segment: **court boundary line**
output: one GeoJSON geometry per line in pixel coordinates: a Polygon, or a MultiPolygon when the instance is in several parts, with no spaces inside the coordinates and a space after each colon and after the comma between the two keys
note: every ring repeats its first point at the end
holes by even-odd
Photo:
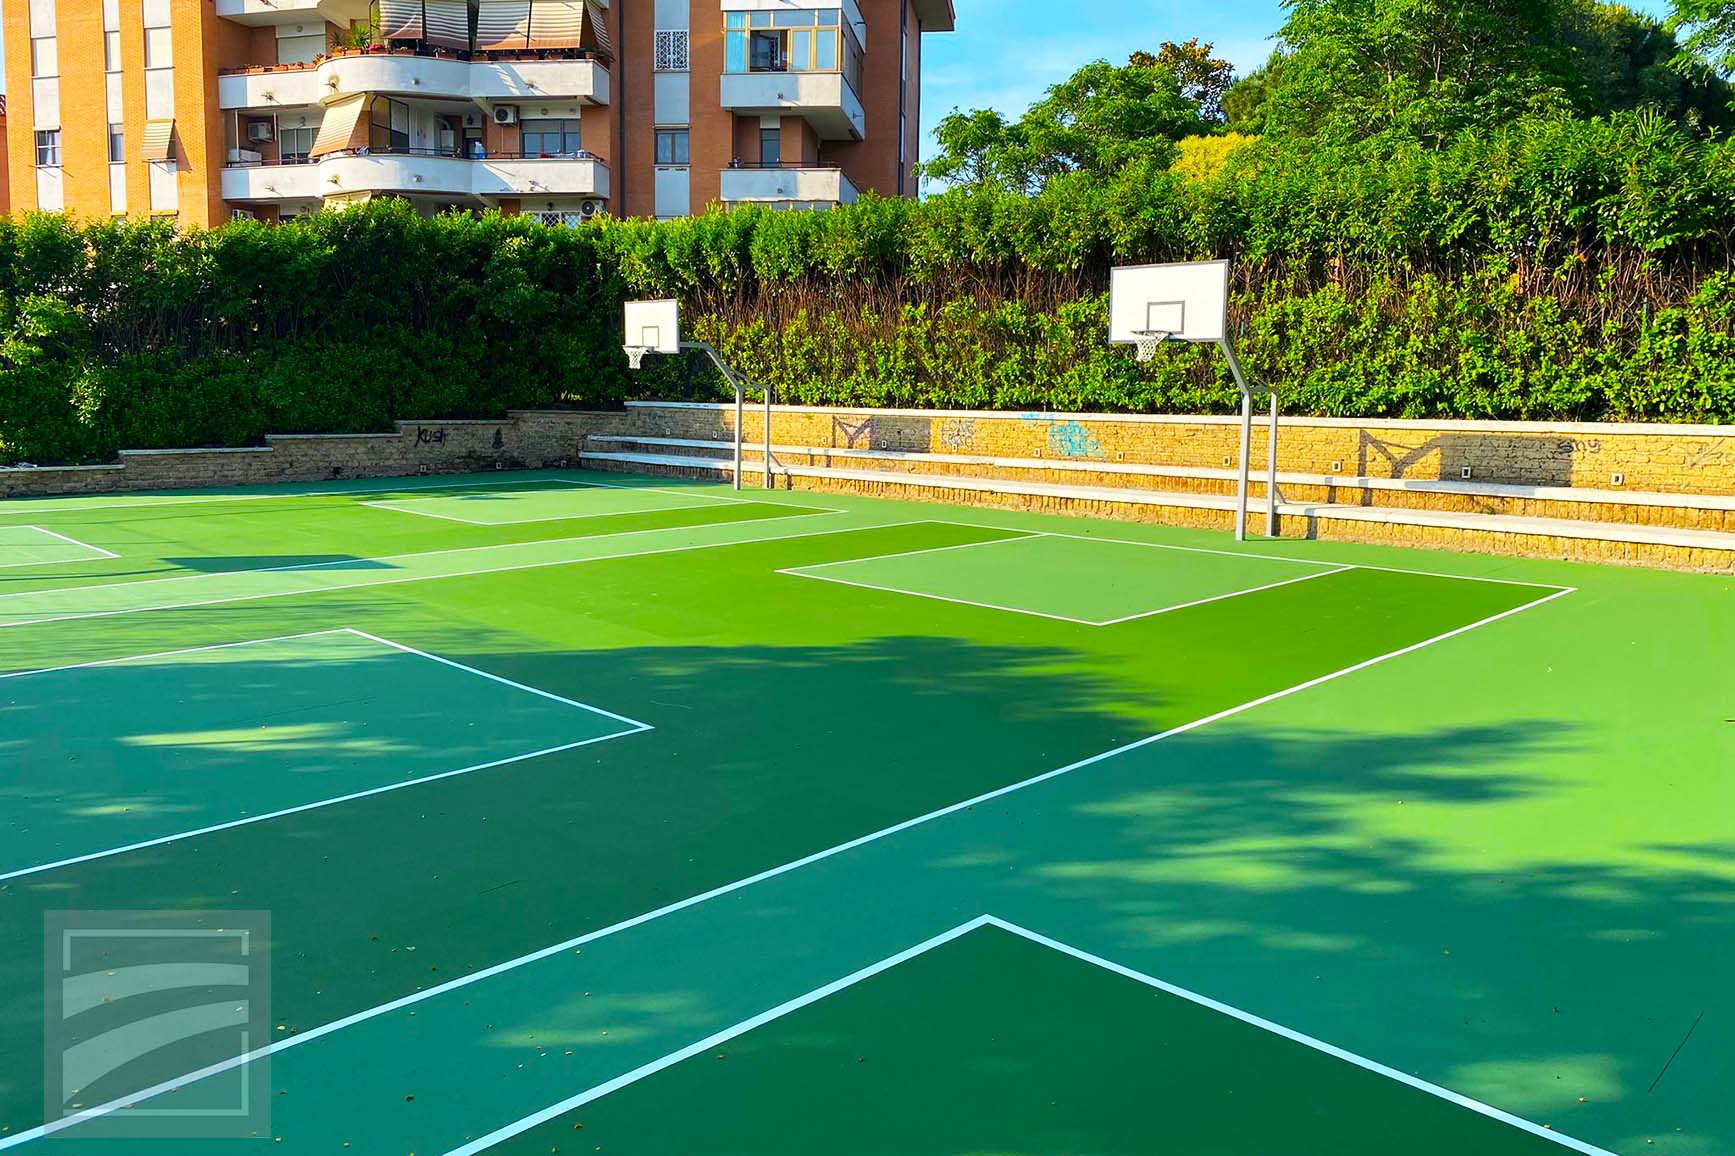
{"type": "MultiPolygon", "coordinates": [[[[1308,565],[1331,566],[1347,566],[1357,569],[1424,577],[1430,577],[1553,590],[1577,589],[1563,584],[1415,569],[1368,563],[1338,563],[1255,552],[1234,551],[1145,541],[1100,535],[1089,535],[1056,531],[1029,531],[1050,536],[1140,546],[1149,548],[1215,554],[1231,557],[1246,557],[1308,565]]],[[[949,525],[999,529],[1007,528],[983,523],[948,520],[938,520],[949,525]]],[[[1425,547],[1396,547],[1402,549],[1439,553],[1443,551],[1425,547]]],[[[1317,541],[1303,538],[1287,538],[1280,541],[1317,541]]],[[[1521,561],[1543,561],[1543,559],[1515,559],[1521,561]]],[[[1344,542],[1339,545],[1358,545],[1351,542],[1344,542]]]]}
{"type": "MultiPolygon", "coordinates": [[[[635,487],[596,482],[558,478],[546,480],[562,485],[578,488],[649,492],[698,499],[694,505],[655,506],[645,509],[518,519],[490,522],[405,508],[408,504],[443,500],[438,496],[363,501],[356,504],[371,508],[481,527],[495,527],[622,516],[689,509],[705,509],[705,502],[736,502],[754,505],[753,500],[702,494],[684,495],[679,491],[661,487],[635,487]]],[[[522,492],[536,493],[545,491],[528,489],[522,492]]]]}
{"type": "MultiPolygon", "coordinates": [[[[417,575],[288,591],[274,591],[190,602],[66,614],[14,621],[0,621],[0,629],[129,614],[185,609],[281,597],[298,597],[352,589],[459,578],[523,570],[799,538],[854,531],[926,524],[924,519],[682,546],[476,569],[452,573],[417,575]]],[[[220,575],[275,573],[316,569],[337,570],[365,563],[381,563],[461,553],[617,539],[642,534],[690,531],[784,520],[788,518],[842,514],[849,512],[817,507],[798,507],[799,512],[764,518],[645,529],[604,534],[455,547],[370,558],[354,558],[341,563],[321,562],[208,573],[187,574],[136,581],[0,593],[0,600],[46,594],[72,594],[87,590],[110,589],[207,579],[220,575]]]]}
{"type": "MultiPolygon", "coordinates": [[[[836,577],[813,572],[823,568],[970,548],[993,546],[1046,537],[1064,540],[1081,540],[1133,545],[1116,539],[1094,539],[1073,535],[1033,531],[1016,536],[934,548],[838,560],[776,570],[775,573],[992,610],[1020,614],[1091,627],[1106,627],[1160,615],[1354,570],[1355,564],[1336,564],[1302,560],[1298,565],[1327,568],[1285,579],[1104,620],[1090,620],[1042,611],[836,577]]],[[[1198,550],[1193,552],[1219,554],[1228,557],[1247,557],[1268,561],[1285,561],[1264,555],[1239,555],[1231,552],[1198,550]]],[[[968,523],[943,522],[947,525],[962,526],[968,523]]],[[[1186,547],[1171,547],[1182,551],[1186,547]]]]}
{"type": "Polygon", "coordinates": [[[543,1108],[446,1152],[444,1156],[476,1156],[490,1147],[801,1010],[983,928],[992,927],[1294,1043],[1498,1122],[1589,1156],[1616,1156],[1607,1150],[1415,1076],[1268,1019],[1073,946],[987,912],[917,944],[804,993],[703,1038],[543,1108]]]}
{"type": "Polygon", "coordinates": [[[655,729],[651,724],[523,683],[351,627],[337,628],[134,655],[7,674],[0,678],[16,678],[197,653],[337,634],[347,634],[469,674],[625,724],[622,730],[419,777],[389,782],[378,786],[318,800],[40,864],[0,872],[0,883],[65,867],[181,841],[453,777],[525,761],[655,729]]]}
{"type": "MultiPolygon", "coordinates": [[[[144,493],[139,500],[72,505],[71,501],[87,495],[72,494],[43,497],[24,497],[0,501],[0,516],[6,516],[10,504],[37,503],[29,509],[42,509],[56,514],[73,511],[150,508],[157,499],[173,499],[162,504],[165,509],[173,506],[280,500],[288,501],[313,497],[340,497],[399,491],[411,493],[454,488],[506,486],[524,484],[525,478],[494,480],[432,482],[418,486],[364,486],[359,488],[316,490],[294,493],[242,494],[219,495],[144,493]],[[66,503],[66,510],[54,510],[52,503],[66,503]]],[[[576,481],[563,475],[588,471],[579,467],[560,471],[510,471],[514,473],[538,472],[541,476],[527,481],[570,481],[574,484],[607,486],[611,483],[576,481]]],[[[394,475],[357,481],[419,480],[429,475],[394,475]]],[[[614,488],[636,488],[640,487],[617,486],[614,488]]],[[[722,499],[740,501],[753,499],[722,499]]],[[[488,475],[468,475],[482,478],[488,475]]]]}
{"type": "Polygon", "coordinates": [[[721,897],[979,805],[1313,689],[1529,611],[1577,592],[1576,587],[1563,587],[1528,602],[1219,711],[962,800],[662,906],[340,1018],[139,1091],[122,1099],[85,1109],[79,1116],[40,1125],[10,1137],[0,1137],[0,1152],[75,1125],[79,1120],[104,1114],[348,1028],[452,992],[721,897]]]}
{"type": "Polygon", "coordinates": [[[37,566],[54,566],[83,563],[99,560],[119,559],[121,555],[38,525],[20,523],[9,525],[0,525],[0,530],[13,529],[29,530],[92,552],[92,556],[54,561],[32,561],[9,563],[0,563],[0,568],[13,568],[37,566]]]}

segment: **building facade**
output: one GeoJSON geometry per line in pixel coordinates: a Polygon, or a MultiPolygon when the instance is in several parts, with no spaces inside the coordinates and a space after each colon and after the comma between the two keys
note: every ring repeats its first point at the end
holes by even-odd
{"type": "Polygon", "coordinates": [[[716,202],[803,208],[852,203],[861,192],[915,194],[922,33],[953,28],[952,0],[13,0],[5,6],[10,208],[99,215],[163,216],[203,227],[242,215],[272,220],[381,195],[403,196],[424,211],[491,207],[567,223],[605,211],[628,216],[682,216],[716,202]]]}

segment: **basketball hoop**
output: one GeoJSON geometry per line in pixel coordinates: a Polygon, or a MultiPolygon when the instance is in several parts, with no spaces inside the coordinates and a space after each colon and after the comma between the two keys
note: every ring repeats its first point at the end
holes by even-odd
{"type": "Polygon", "coordinates": [[[643,357],[650,351],[649,347],[641,346],[625,346],[624,351],[628,360],[630,368],[635,371],[640,369],[643,357]]]}
{"type": "Polygon", "coordinates": [[[1137,330],[1132,334],[1136,348],[1136,360],[1140,362],[1148,362],[1152,360],[1159,345],[1175,336],[1172,332],[1157,330],[1137,330]]]}

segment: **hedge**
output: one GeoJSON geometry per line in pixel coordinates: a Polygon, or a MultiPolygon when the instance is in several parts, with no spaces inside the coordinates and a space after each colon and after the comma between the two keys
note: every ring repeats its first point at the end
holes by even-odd
{"type": "Polygon", "coordinates": [[[720,397],[718,380],[694,360],[654,359],[630,376],[619,348],[620,303],[629,296],[680,295],[691,327],[783,400],[824,404],[1121,411],[1223,411],[1236,400],[1219,361],[1196,349],[1168,346],[1146,367],[1104,344],[1107,269],[1119,262],[1230,256],[1237,270],[1233,319],[1244,359],[1256,375],[1281,385],[1287,411],[1322,415],[1735,422],[1735,146],[1638,114],[1607,120],[1536,120],[1437,150],[1376,142],[1343,151],[1268,140],[1245,143],[1200,172],[1133,168],[1110,182],[1065,175],[1031,198],[989,189],[954,190],[919,202],[870,198],[831,213],[778,213],[750,207],[668,222],[600,220],[571,230],[493,214],[423,218],[392,200],[269,226],[247,221],[181,233],[160,222],[75,222],[50,214],[0,222],[0,462],[98,461],[122,447],[256,444],[264,433],[381,429],[397,418],[492,416],[514,406],[614,406],[629,396],[720,397]]]}

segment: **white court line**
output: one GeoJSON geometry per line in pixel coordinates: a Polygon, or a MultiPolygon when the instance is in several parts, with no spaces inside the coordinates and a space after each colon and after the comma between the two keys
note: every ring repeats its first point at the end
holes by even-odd
{"type": "MultiPolygon", "coordinates": [[[[1133,545],[1144,544],[1039,531],[1028,531],[1012,537],[834,561],[776,570],[780,574],[813,579],[866,589],[924,598],[985,609],[1015,613],[1085,626],[1104,627],[1164,614],[1345,572],[1357,568],[1353,565],[1324,563],[1302,560],[1299,565],[1332,567],[1299,576],[1105,620],[1090,620],[1019,607],[948,596],[930,592],[836,577],[813,572],[824,568],[946,551],[993,546],[1045,537],[1133,545]]],[[[1259,555],[1244,555],[1231,552],[1152,545],[1158,548],[1287,562],[1291,560],[1259,555]]],[[[944,525],[967,526],[971,523],[937,522],[944,525]]]]}
{"type": "MultiPolygon", "coordinates": [[[[705,509],[704,502],[744,502],[752,505],[752,500],[727,498],[706,494],[686,494],[681,491],[658,487],[630,487],[597,482],[551,479],[561,484],[584,488],[598,488],[618,491],[655,493],[688,499],[688,504],[655,506],[631,510],[565,514],[494,521],[481,520],[408,508],[414,504],[452,499],[430,498],[390,499],[357,503],[372,508],[484,527],[517,525],[547,522],[623,516],[686,509],[705,509]]],[[[544,490],[526,489],[525,493],[549,492],[544,490]]]]}
{"type": "Polygon", "coordinates": [[[0,882],[90,861],[110,857],[334,805],[439,780],[528,760],[654,729],[651,725],[586,703],[536,688],[354,628],[347,627],[138,655],[4,675],[0,678],[14,678],[306,638],[330,634],[346,633],[522,691],[625,724],[625,729],[594,737],[433,774],[417,777],[311,802],[41,864],[0,872],[0,882]]]}
{"type": "MultiPolygon", "coordinates": [[[[423,485],[382,485],[287,493],[237,494],[202,496],[171,494],[146,495],[135,501],[77,504],[78,495],[44,498],[25,498],[0,501],[0,517],[15,512],[27,514],[34,511],[56,514],[94,510],[149,508],[154,506],[166,509],[187,505],[280,500],[288,501],[312,497],[336,497],[389,492],[419,492],[438,489],[518,485],[544,480],[559,481],[563,478],[542,478],[489,481],[459,481],[428,483],[423,485]],[[15,504],[24,508],[14,511],[8,508],[15,504]]],[[[405,475],[407,479],[420,475],[405,475]]]]}
{"type": "Polygon", "coordinates": [[[0,563],[0,568],[67,565],[103,559],[118,559],[120,555],[111,551],[86,543],[41,526],[28,524],[19,524],[8,526],[0,525],[0,530],[9,529],[20,529],[32,531],[91,552],[93,556],[89,557],[44,561],[40,560],[8,563],[0,563]]]}
{"type": "MultiPolygon", "coordinates": [[[[1357,569],[1424,577],[1431,577],[1554,590],[1573,589],[1559,584],[1414,569],[1364,563],[1340,563],[1270,554],[1185,546],[1095,535],[1088,535],[1055,531],[1025,531],[1054,537],[1075,538],[1086,541],[1116,543],[1150,548],[1222,555],[1230,557],[1252,558],[1314,566],[1348,566],[1357,569]]],[[[942,520],[942,524],[978,528],[1008,530],[1012,528],[986,523],[942,520]]],[[[1291,541],[1307,541],[1307,539],[1283,539],[1291,541]]]]}
{"type": "Polygon", "coordinates": [[[1616,1156],[1613,1153],[1427,1081],[1232,1006],[1082,950],[987,913],[832,982],[812,990],[614,1078],[598,1084],[447,1152],[444,1156],[474,1156],[497,1144],[808,1006],[988,925],[1304,1046],[1465,1109],[1589,1156],[1616,1156]]]}
{"type": "MultiPolygon", "coordinates": [[[[776,541],[847,532],[923,524],[920,520],[694,544],[667,548],[481,568],[459,572],[407,576],[361,582],[111,610],[83,612],[0,622],[0,629],[127,614],[191,608],[281,597],[295,597],[362,588],[477,576],[489,574],[776,541]]],[[[204,580],[235,575],[314,570],[338,570],[452,554],[596,541],[645,534],[695,530],[768,522],[809,515],[847,512],[813,507],[799,507],[799,512],[743,522],[708,523],[697,526],[661,527],[610,534],[447,548],[408,554],[211,573],[183,575],[138,581],[0,593],[0,602],[13,598],[204,580]]]]}
{"type": "MultiPolygon", "coordinates": [[[[1474,622],[1068,764],[980,794],[621,921],[327,1023],[238,1056],[231,1057],[117,1100],[85,1110],[79,1118],[98,1116],[294,1047],[301,1046],[349,1027],[449,993],[769,880],[950,815],[1263,706],[1496,623],[1577,591],[1569,587],[1474,622]]],[[[0,1140],[0,1152],[75,1124],[77,1117],[37,1127],[0,1140]]]]}

